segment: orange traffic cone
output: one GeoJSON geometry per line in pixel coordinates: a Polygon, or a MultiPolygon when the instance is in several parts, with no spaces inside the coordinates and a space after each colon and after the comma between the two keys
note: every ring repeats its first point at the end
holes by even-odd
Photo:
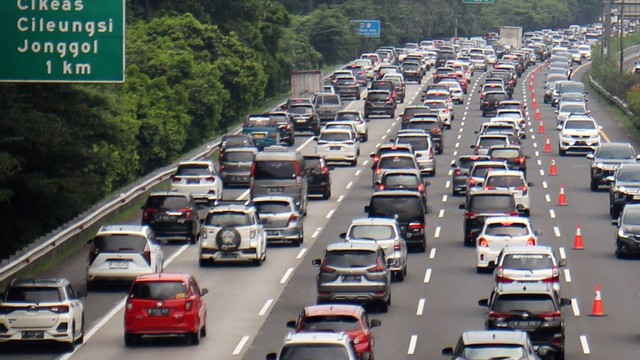
{"type": "Polygon", "coordinates": [[[534,93],[531,94],[534,96],[532,99],[532,107],[533,109],[537,109],[538,108],[534,93]]]}
{"type": "Polygon", "coordinates": [[[535,119],[537,120],[541,120],[540,110],[538,109],[536,109],[535,115],[535,119]]]}
{"type": "MultiPolygon", "coordinates": [[[[544,134],[545,130],[544,131],[544,126],[542,121],[540,121],[539,124],[538,129],[538,133],[540,134],[544,134]]],[[[539,111],[537,108],[536,111],[539,111]]]]}
{"type": "Polygon", "coordinates": [[[567,205],[565,192],[564,191],[564,186],[562,185],[560,185],[560,192],[558,198],[558,205],[561,206],[565,206],[567,205]]]}
{"type": "Polygon", "coordinates": [[[535,90],[532,90],[531,93],[531,97],[532,101],[535,101],[535,90]]]}
{"type": "Polygon", "coordinates": [[[576,232],[574,242],[573,249],[576,250],[584,250],[583,239],[583,237],[581,233],[581,227],[579,223],[576,228],[576,232]]]}
{"type": "Polygon", "coordinates": [[[547,136],[545,145],[544,150],[545,153],[550,153],[551,151],[551,146],[549,138],[547,136]]]}
{"type": "Polygon", "coordinates": [[[549,171],[549,175],[552,176],[557,176],[557,168],[554,157],[552,158],[549,171]]]}
{"type": "Polygon", "coordinates": [[[600,285],[596,283],[595,292],[595,296],[592,309],[590,316],[601,317],[606,316],[604,313],[603,305],[601,295],[600,285]]]}
{"type": "Polygon", "coordinates": [[[534,89],[534,85],[532,81],[529,86],[529,90],[532,91],[534,89]]]}

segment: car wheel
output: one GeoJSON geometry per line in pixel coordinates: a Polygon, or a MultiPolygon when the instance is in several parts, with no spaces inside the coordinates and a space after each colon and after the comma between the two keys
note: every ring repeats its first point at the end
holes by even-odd
{"type": "Polygon", "coordinates": [[[620,208],[614,205],[614,206],[610,208],[610,214],[612,219],[616,219],[619,217],[621,210],[620,208]]]}
{"type": "Polygon", "coordinates": [[[66,352],[73,352],[75,348],[76,341],[75,340],[75,324],[72,323],[71,334],[71,339],[70,343],[67,343],[65,344],[66,352]]]}
{"type": "Polygon", "coordinates": [[[79,344],[83,344],[84,342],[85,327],[85,323],[84,314],[83,314],[81,319],[82,323],[81,328],[81,332],[80,336],[77,340],[76,343],[79,344]]]}
{"type": "Polygon", "coordinates": [[[363,142],[367,142],[368,140],[368,133],[369,132],[365,133],[365,135],[363,139],[363,142]]]}
{"type": "Polygon", "coordinates": [[[379,305],[379,311],[382,313],[387,313],[388,311],[388,306],[389,306],[387,302],[383,300],[379,305]]]}
{"type": "Polygon", "coordinates": [[[487,114],[484,110],[482,113],[482,117],[486,117],[487,115],[485,114],[487,114]]]}
{"type": "Polygon", "coordinates": [[[190,235],[188,240],[190,244],[196,244],[198,239],[198,237],[197,233],[193,233],[195,234],[190,235]]]}
{"type": "Polygon", "coordinates": [[[213,261],[205,259],[200,258],[199,261],[199,266],[202,267],[208,267],[213,264],[213,261]]]}
{"type": "Polygon", "coordinates": [[[404,280],[404,271],[402,270],[400,270],[395,273],[395,277],[398,282],[403,282],[404,280]]]}
{"type": "Polygon", "coordinates": [[[351,160],[351,165],[352,167],[356,167],[357,165],[357,158],[355,159],[352,161],[351,160]]]}
{"type": "Polygon", "coordinates": [[[139,337],[140,336],[125,332],[124,335],[124,342],[125,346],[130,347],[132,347],[136,345],[139,337]]]}
{"type": "Polygon", "coordinates": [[[417,251],[421,253],[427,252],[426,251],[427,246],[426,242],[426,239],[422,239],[424,240],[417,246],[417,251]]]}
{"type": "Polygon", "coordinates": [[[216,244],[218,248],[222,251],[234,251],[238,249],[240,245],[241,240],[241,236],[239,232],[235,228],[231,226],[224,226],[216,235],[216,244]]]}
{"type": "Polygon", "coordinates": [[[331,196],[331,189],[329,188],[323,193],[322,198],[322,199],[326,200],[330,198],[331,196]]]}
{"type": "Polygon", "coordinates": [[[438,149],[436,153],[437,154],[443,154],[443,148],[442,147],[438,148],[438,149]]]}
{"type": "Polygon", "coordinates": [[[560,149],[559,150],[559,155],[561,156],[565,156],[566,154],[566,150],[560,149]]]}
{"type": "Polygon", "coordinates": [[[201,337],[201,334],[200,329],[196,329],[196,331],[188,335],[188,340],[191,345],[199,345],[201,337]]]}
{"type": "Polygon", "coordinates": [[[207,336],[206,319],[205,318],[205,323],[201,329],[200,330],[200,334],[201,338],[207,336]]]}
{"type": "Polygon", "coordinates": [[[591,180],[590,185],[591,192],[592,191],[597,191],[599,189],[599,185],[597,181],[591,180]]]}

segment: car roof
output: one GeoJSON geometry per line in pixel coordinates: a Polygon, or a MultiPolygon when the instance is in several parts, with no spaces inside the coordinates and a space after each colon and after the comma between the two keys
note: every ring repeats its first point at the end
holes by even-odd
{"type": "Polygon", "coordinates": [[[299,333],[290,333],[286,336],[284,345],[293,344],[303,344],[308,343],[312,344],[316,343],[323,343],[346,344],[350,341],[349,337],[346,333],[342,332],[338,333],[326,332],[301,332],[299,333]]]}
{"type": "Polygon", "coordinates": [[[250,152],[257,155],[258,151],[256,147],[232,147],[234,148],[229,148],[225,150],[225,153],[242,152],[250,152]]]}
{"type": "Polygon", "coordinates": [[[541,245],[526,246],[520,245],[512,246],[514,245],[507,245],[502,250],[503,254],[525,254],[530,253],[534,254],[539,253],[543,253],[554,254],[553,248],[551,246],[541,245]]]}
{"type": "Polygon", "coordinates": [[[180,273],[169,273],[164,272],[160,273],[156,273],[140,275],[133,281],[138,282],[148,282],[169,281],[187,281],[191,276],[190,274],[180,273]]]}
{"type": "Polygon", "coordinates": [[[15,279],[11,281],[11,287],[54,287],[54,288],[67,286],[71,283],[68,280],[64,278],[46,279],[15,279]]]}
{"type": "Polygon", "coordinates": [[[324,305],[313,305],[304,307],[303,311],[306,317],[329,315],[350,315],[355,316],[360,318],[364,312],[364,308],[360,305],[342,304],[326,304],[324,305]]]}
{"type": "Polygon", "coordinates": [[[198,161],[192,160],[190,161],[183,161],[178,164],[179,167],[182,166],[196,165],[201,166],[208,166],[213,164],[213,162],[208,160],[204,160],[198,161]]]}
{"type": "Polygon", "coordinates": [[[495,290],[501,294],[532,294],[551,293],[555,292],[555,291],[551,284],[545,283],[541,283],[530,282],[526,283],[501,283],[496,286],[495,290]]]}
{"type": "Polygon", "coordinates": [[[515,176],[524,178],[523,172],[519,170],[513,170],[495,169],[497,170],[492,170],[487,173],[487,177],[494,176],[515,176]]]}
{"type": "Polygon", "coordinates": [[[190,194],[181,192],[173,191],[156,191],[149,194],[149,197],[184,197],[186,198],[190,197],[190,194]]]}
{"type": "Polygon", "coordinates": [[[406,174],[415,175],[419,177],[421,176],[420,171],[416,169],[388,169],[390,170],[385,170],[383,174],[382,175],[383,177],[388,175],[401,174],[406,174]]]}
{"type": "Polygon", "coordinates": [[[515,223],[530,224],[530,220],[528,218],[519,216],[490,216],[492,217],[487,217],[485,221],[485,224],[506,223],[515,223]]]}
{"type": "Polygon", "coordinates": [[[117,224],[116,224],[110,225],[104,225],[98,230],[98,234],[110,233],[117,234],[127,234],[136,233],[140,235],[150,232],[150,228],[148,226],[144,225],[117,224]]]}
{"type": "Polygon", "coordinates": [[[271,201],[276,201],[293,203],[295,202],[292,197],[286,196],[260,196],[252,198],[252,203],[271,201]]]}
{"type": "Polygon", "coordinates": [[[462,335],[462,339],[465,345],[480,344],[526,344],[527,333],[523,331],[511,330],[486,330],[482,331],[465,331],[462,335]]]}
{"type": "Polygon", "coordinates": [[[398,224],[397,223],[395,219],[376,217],[371,217],[367,218],[360,218],[352,219],[350,226],[351,225],[368,225],[372,224],[381,225],[390,225],[394,226],[398,224]]]}
{"type": "Polygon", "coordinates": [[[374,197],[386,197],[405,196],[412,196],[419,197],[421,196],[419,192],[411,190],[387,190],[389,191],[384,191],[376,192],[371,195],[372,199],[374,197]]]}
{"type": "Polygon", "coordinates": [[[355,250],[375,251],[380,248],[378,244],[374,242],[339,242],[330,244],[326,247],[326,251],[334,251],[355,250]]]}

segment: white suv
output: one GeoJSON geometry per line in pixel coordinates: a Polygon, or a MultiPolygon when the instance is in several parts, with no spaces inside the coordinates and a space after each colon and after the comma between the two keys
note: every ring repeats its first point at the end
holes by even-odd
{"type": "Polygon", "coordinates": [[[199,266],[205,266],[209,263],[218,262],[244,262],[248,261],[259,266],[266,259],[267,243],[266,233],[261,224],[255,207],[246,202],[225,202],[216,204],[208,213],[202,228],[199,246],[199,266]]]}
{"type": "Polygon", "coordinates": [[[594,151],[600,145],[601,141],[600,131],[601,127],[595,121],[591,116],[583,114],[579,115],[572,115],[568,116],[562,125],[558,125],[557,129],[561,131],[558,136],[559,148],[559,154],[563,156],[569,151],[594,151]]]}
{"type": "Polygon", "coordinates": [[[486,219],[482,229],[476,240],[476,268],[478,272],[494,268],[497,262],[498,256],[504,247],[517,245],[520,246],[533,246],[537,244],[538,240],[538,232],[533,231],[529,219],[524,217],[514,216],[494,216],[486,219]]]}
{"type": "Polygon", "coordinates": [[[357,136],[352,130],[344,128],[330,128],[322,131],[316,139],[317,143],[316,148],[316,154],[323,157],[327,162],[342,161],[348,162],[354,167],[357,163],[357,159],[360,151],[357,136]]]}
{"type": "Polygon", "coordinates": [[[94,238],[88,241],[90,247],[86,278],[88,289],[94,283],[100,281],[132,281],[139,275],[162,272],[164,257],[160,246],[156,243],[154,234],[150,227],[137,225],[107,225],[100,228],[94,238]]]}
{"type": "Polygon", "coordinates": [[[0,337],[0,343],[11,341],[52,341],[64,343],[73,350],[75,343],[82,343],[84,336],[84,304],[74,292],[68,280],[64,279],[33,279],[31,280],[14,280],[7,288],[0,302],[2,309],[0,313],[0,327],[3,331],[0,337]]]}
{"type": "Polygon", "coordinates": [[[203,201],[211,203],[222,198],[223,186],[222,180],[218,174],[212,161],[187,161],[179,163],[176,172],[172,177],[171,190],[191,194],[195,201],[203,201]]]}

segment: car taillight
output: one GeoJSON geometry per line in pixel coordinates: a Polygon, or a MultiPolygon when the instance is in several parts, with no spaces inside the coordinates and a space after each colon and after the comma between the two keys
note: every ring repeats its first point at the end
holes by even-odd
{"type": "Polygon", "coordinates": [[[418,189],[419,192],[424,192],[424,186],[423,184],[419,184],[417,189],[418,189]]]}
{"type": "Polygon", "coordinates": [[[506,215],[508,216],[517,216],[519,215],[518,211],[513,211],[515,212],[511,212],[506,215]]]}
{"type": "Polygon", "coordinates": [[[323,165],[322,164],[320,171],[321,169],[321,174],[325,175],[329,174],[329,171],[327,167],[323,165]]]}
{"type": "Polygon", "coordinates": [[[126,306],[126,310],[129,311],[133,310],[133,304],[131,302],[127,301],[126,306]]]}
{"type": "Polygon", "coordinates": [[[520,165],[524,164],[525,160],[525,157],[520,157],[516,159],[516,162],[519,162],[520,165]]]}
{"type": "Polygon", "coordinates": [[[336,270],[332,268],[327,266],[326,264],[326,260],[323,260],[320,267],[320,271],[323,272],[328,273],[332,273],[336,272],[336,270]]]}
{"type": "Polygon", "coordinates": [[[478,246],[481,247],[489,247],[489,243],[485,238],[481,238],[479,239],[478,240],[478,246]]]}
{"type": "Polygon", "coordinates": [[[408,225],[408,229],[410,230],[417,231],[424,231],[424,224],[420,223],[409,223],[408,225]]]}
{"type": "Polygon", "coordinates": [[[484,186],[483,189],[486,190],[496,190],[496,187],[490,186],[484,186]]]}
{"type": "Polygon", "coordinates": [[[369,342],[369,338],[368,334],[361,334],[357,336],[354,338],[353,343],[355,345],[362,343],[367,343],[369,342]]]}
{"type": "Polygon", "coordinates": [[[99,253],[99,251],[96,247],[94,243],[95,242],[92,242],[89,251],[89,264],[92,264],[95,259],[99,253]]]}
{"type": "Polygon", "coordinates": [[[251,190],[254,186],[254,178],[256,167],[255,162],[253,162],[251,166],[250,175],[250,180],[249,187],[251,190]]]}
{"type": "Polygon", "coordinates": [[[365,103],[365,105],[371,105],[372,103],[372,101],[370,100],[366,100],[365,103]]]}
{"type": "Polygon", "coordinates": [[[187,208],[183,208],[178,210],[179,211],[184,215],[186,220],[191,220],[193,216],[193,212],[191,209],[187,208]]]}
{"type": "Polygon", "coordinates": [[[298,217],[296,214],[291,214],[287,222],[287,226],[289,226],[290,223],[294,221],[297,221],[298,217]]]}
{"type": "Polygon", "coordinates": [[[56,305],[58,306],[53,306],[49,307],[49,309],[51,312],[60,314],[69,312],[69,306],[67,305],[56,305]]]}
{"type": "Polygon", "coordinates": [[[526,246],[535,246],[536,244],[535,238],[531,237],[533,238],[529,238],[526,243],[526,246]]]}
{"type": "Polygon", "coordinates": [[[398,240],[394,241],[394,250],[399,251],[401,250],[401,244],[398,240]]]}
{"type": "Polygon", "coordinates": [[[449,112],[449,109],[444,109],[443,113],[446,114],[450,113],[449,112]]]}
{"type": "Polygon", "coordinates": [[[173,176],[172,178],[172,182],[175,183],[180,182],[181,180],[181,178],[177,176],[173,176]]]}
{"type": "Polygon", "coordinates": [[[274,140],[278,138],[278,134],[274,132],[274,133],[271,134],[271,138],[274,139],[274,140]]]}
{"type": "Polygon", "coordinates": [[[560,320],[561,318],[561,312],[559,311],[555,311],[555,312],[544,314],[541,315],[542,319],[543,317],[545,321],[549,321],[560,320]]]}
{"type": "Polygon", "coordinates": [[[375,175],[380,175],[382,173],[382,169],[378,168],[377,168],[375,172],[377,174],[375,175]]]}
{"type": "Polygon", "coordinates": [[[488,314],[488,318],[499,322],[503,322],[511,318],[512,316],[507,314],[497,313],[499,312],[490,311],[488,314]]]}
{"type": "Polygon", "coordinates": [[[484,104],[485,106],[490,105],[491,105],[491,102],[489,101],[485,101],[484,104]]]}
{"type": "Polygon", "coordinates": [[[523,195],[526,195],[528,191],[528,188],[526,186],[522,186],[520,187],[516,187],[515,190],[520,191],[521,191],[523,195]]]}
{"type": "Polygon", "coordinates": [[[378,186],[378,190],[380,191],[384,191],[385,189],[385,185],[383,184],[379,184],[378,186]]]}
{"type": "Polygon", "coordinates": [[[383,265],[381,259],[377,259],[376,264],[376,265],[369,268],[367,268],[367,272],[381,272],[385,270],[384,263],[383,265]]]}
{"type": "Polygon", "coordinates": [[[431,149],[430,147],[429,154],[430,158],[432,158],[436,155],[435,154],[433,147],[431,149]]]}
{"type": "Polygon", "coordinates": [[[464,216],[465,218],[470,219],[475,218],[476,214],[473,212],[469,211],[465,211],[464,216]]]}
{"type": "Polygon", "coordinates": [[[457,168],[455,170],[454,168],[453,176],[460,176],[461,174],[461,170],[457,168]]]}
{"type": "Polygon", "coordinates": [[[185,311],[190,311],[193,307],[193,302],[190,300],[185,302],[185,311]]]}
{"type": "Polygon", "coordinates": [[[208,177],[207,176],[204,180],[208,182],[215,182],[216,178],[212,176],[208,177]]]}
{"type": "Polygon", "coordinates": [[[157,213],[158,211],[157,209],[151,208],[147,208],[149,209],[144,209],[143,214],[143,220],[147,221],[150,220],[151,214],[157,213]]]}
{"type": "Polygon", "coordinates": [[[471,178],[469,178],[469,187],[474,187],[476,182],[475,179],[471,178]]]}
{"type": "MultiPolygon", "coordinates": [[[[393,104],[393,100],[388,100],[387,99],[386,104],[392,105],[390,104],[393,104]]],[[[395,98],[395,96],[392,97],[395,98]]]]}
{"type": "Polygon", "coordinates": [[[376,155],[376,156],[373,157],[373,163],[376,164],[377,164],[378,160],[379,162],[380,157],[376,155]]]}
{"type": "Polygon", "coordinates": [[[431,132],[434,134],[441,134],[441,129],[438,127],[434,128],[433,128],[431,132]]]}

